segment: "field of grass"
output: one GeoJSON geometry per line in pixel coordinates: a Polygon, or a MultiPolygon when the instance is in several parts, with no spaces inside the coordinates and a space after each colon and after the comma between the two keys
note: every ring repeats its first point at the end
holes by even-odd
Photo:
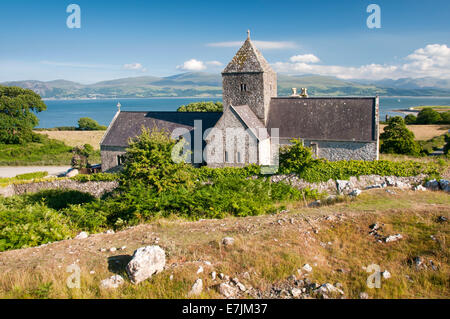
{"type": "Polygon", "coordinates": [[[313,283],[341,283],[346,298],[358,298],[361,292],[366,292],[372,298],[450,298],[450,285],[449,246],[450,235],[448,222],[439,222],[438,216],[450,217],[450,194],[442,192],[414,192],[395,189],[395,194],[388,193],[384,190],[367,191],[355,200],[348,200],[336,205],[316,208],[305,208],[303,201],[294,203],[287,207],[289,211],[273,215],[190,222],[180,219],[160,219],[151,223],[134,227],[112,234],[97,234],[83,240],[68,240],[54,243],[44,246],[0,253],[0,298],[185,298],[197,277],[203,280],[204,290],[200,298],[221,298],[214,288],[222,280],[211,280],[210,272],[214,271],[238,278],[247,287],[252,287],[249,294],[243,293],[241,298],[254,298],[260,296],[269,296],[272,288],[293,286],[288,277],[294,274],[299,279],[308,279],[313,283]],[[135,249],[157,243],[166,251],[167,268],[147,281],[134,286],[128,281],[124,267],[135,249]],[[371,264],[379,264],[381,271],[388,270],[393,277],[387,279],[381,278],[381,288],[367,288],[366,281],[370,274],[364,269],[371,264]],[[369,234],[369,225],[375,223],[382,225],[382,235],[402,234],[403,239],[392,243],[379,242],[369,234]],[[126,282],[119,289],[105,290],[99,288],[99,282],[115,273],[122,275],[126,282]],[[67,288],[66,282],[71,273],[65,269],[75,263],[81,268],[81,288],[67,288]],[[418,255],[427,261],[432,260],[437,269],[417,270],[409,261],[418,255]],[[235,237],[236,243],[230,247],[224,247],[220,240],[227,236],[235,237]],[[296,272],[307,262],[313,269],[312,273],[296,272]],[[118,252],[110,252],[109,248],[127,246],[118,252]],[[204,268],[204,272],[196,274],[200,265],[204,268]]]}
{"type": "MultiPolygon", "coordinates": [[[[34,166],[69,165],[71,164],[71,160],[73,156],[72,151],[72,147],[59,140],[44,138],[41,143],[36,143],[34,142],[22,145],[0,144],[0,166],[34,166]]],[[[98,149],[90,158],[90,163],[100,163],[100,153],[98,149]]]]}
{"type": "MultiPolygon", "coordinates": [[[[447,133],[450,128],[450,125],[407,125],[407,128],[414,133],[416,141],[417,140],[428,140],[434,137],[442,135],[446,133],[447,133]]],[[[386,125],[382,124],[380,124],[380,135],[383,131],[384,127],[386,127],[386,125]]]]}
{"type": "Polygon", "coordinates": [[[450,111],[450,106],[417,106],[415,107],[411,107],[411,109],[416,110],[421,110],[425,108],[431,108],[439,112],[441,112],[450,111]]]}
{"type": "Polygon", "coordinates": [[[100,150],[100,142],[104,135],[106,131],[36,131],[36,133],[47,135],[49,138],[61,141],[67,145],[73,147],[77,146],[81,146],[85,144],[89,144],[93,146],[95,150],[100,150]]]}

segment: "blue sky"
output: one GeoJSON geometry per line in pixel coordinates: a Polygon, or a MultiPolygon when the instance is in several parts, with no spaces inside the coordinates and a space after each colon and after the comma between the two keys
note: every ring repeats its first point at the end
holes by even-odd
{"type": "Polygon", "coordinates": [[[131,76],[166,76],[187,71],[220,72],[232,57],[246,36],[246,30],[250,29],[252,38],[276,71],[291,74],[316,74],[336,76],[344,79],[363,78],[371,79],[432,76],[450,78],[450,0],[416,1],[411,0],[367,1],[362,0],[346,1],[268,1],[264,0],[246,1],[133,1],[91,1],[78,0],[66,1],[0,0],[0,81],[21,80],[45,80],[64,79],[86,83],[131,76]],[[66,8],[73,2],[81,7],[81,29],[68,29],[66,8]],[[381,7],[381,28],[369,29],[366,24],[367,16],[366,8],[373,2],[381,7]]]}

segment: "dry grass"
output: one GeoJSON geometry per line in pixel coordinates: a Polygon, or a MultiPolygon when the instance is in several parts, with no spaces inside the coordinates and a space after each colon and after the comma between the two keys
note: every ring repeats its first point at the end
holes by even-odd
{"type": "MultiPolygon", "coordinates": [[[[416,140],[428,140],[433,138],[434,137],[442,135],[446,133],[447,133],[450,128],[450,125],[407,125],[407,128],[413,132],[416,140]]],[[[382,133],[385,126],[387,125],[381,124],[380,125],[380,133],[382,133]]]]}
{"type": "Polygon", "coordinates": [[[76,146],[80,146],[85,144],[89,144],[93,146],[95,150],[100,150],[100,142],[106,131],[35,131],[38,133],[43,134],[49,136],[49,138],[59,140],[65,142],[69,146],[73,147],[76,146]]]}
{"type": "Polygon", "coordinates": [[[205,289],[202,298],[215,298],[220,297],[212,287],[220,281],[213,282],[209,274],[212,270],[237,277],[246,284],[262,292],[267,291],[275,284],[282,283],[306,262],[312,265],[314,270],[308,277],[312,282],[323,283],[341,282],[347,298],[357,298],[360,292],[365,291],[373,298],[450,298],[449,235],[449,224],[436,222],[439,215],[450,217],[450,195],[442,192],[415,192],[395,190],[397,195],[391,195],[382,190],[366,192],[354,201],[346,201],[336,205],[317,208],[305,208],[301,202],[289,206],[290,212],[276,215],[191,222],[175,219],[165,219],[112,234],[96,234],[84,240],[68,240],[40,247],[0,253],[0,298],[185,298],[194,281],[198,278],[203,278],[205,289]],[[99,282],[117,272],[125,278],[124,267],[134,250],[142,246],[154,244],[157,239],[167,254],[168,269],[135,287],[128,282],[116,290],[107,291],[99,289],[99,282]],[[381,289],[370,289],[365,285],[368,275],[363,268],[373,263],[392,273],[392,278],[382,281],[381,289]],[[368,232],[368,226],[374,222],[382,223],[385,235],[400,233],[404,236],[403,240],[391,243],[378,243],[368,232]],[[67,274],[66,267],[74,263],[81,267],[81,289],[69,289],[66,285],[67,274]],[[438,266],[438,270],[415,270],[407,262],[413,256],[422,256],[433,260],[438,266]],[[220,240],[226,236],[233,236],[237,242],[231,247],[224,247],[220,240]],[[120,247],[125,245],[127,249],[116,252],[100,252],[100,248],[120,247]],[[196,271],[201,264],[205,272],[197,275],[196,271]],[[243,272],[249,272],[250,279],[243,279],[243,272]],[[209,261],[213,264],[209,267],[203,261],[209,261]],[[349,272],[336,272],[346,268],[349,272]]]}

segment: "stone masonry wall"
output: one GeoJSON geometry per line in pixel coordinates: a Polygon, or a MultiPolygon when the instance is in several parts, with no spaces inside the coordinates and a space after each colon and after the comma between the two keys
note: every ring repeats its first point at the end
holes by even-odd
{"type": "Polygon", "coordinates": [[[118,182],[116,181],[97,182],[97,181],[84,182],[80,182],[68,179],[62,180],[45,181],[35,183],[13,184],[6,187],[0,188],[0,196],[8,197],[16,195],[20,195],[30,193],[35,193],[43,190],[54,189],[59,189],[74,190],[82,192],[88,193],[98,198],[104,194],[113,190],[118,187],[118,182]]]}
{"type": "Polygon", "coordinates": [[[126,148],[120,147],[107,147],[109,148],[102,147],[101,150],[102,172],[107,172],[113,169],[117,168],[118,164],[117,160],[118,156],[126,154],[125,149],[126,148]]]}

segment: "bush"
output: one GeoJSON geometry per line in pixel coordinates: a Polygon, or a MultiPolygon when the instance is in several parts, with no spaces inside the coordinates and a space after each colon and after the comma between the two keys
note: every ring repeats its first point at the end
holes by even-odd
{"type": "Polygon", "coordinates": [[[444,147],[444,154],[448,155],[449,154],[450,146],[450,134],[446,134],[445,137],[445,141],[446,143],[444,147]]]}
{"type": "Polygon", "coordinates": [[[91,131],[100,130],[105,130],[108,128],[105,126],[100,125],[97,121],[87,117],[82,117],[84,118],[80,118],[78,122],[78,129],[81,130],[91,131]]]}
{"type": "Polygon", "coordinates": [[[417,118],[416,116],[412,114],[409,114],[405,116],[405,122],[407,125],[416,124],[417,118]]]}
{"type": "Polygon", "coordinates": [[[299,139],[292,139],[291,141],[294,145],[288,145],[280,147],[279,158],[280,172],[300,172],[306,167],[310,165],[316,161],[313,158],[311,149],[303,146],[303,142],[299,139]]]}
{"type": "Polygon", "coordinates": [[[42,204],[36,204],[32,205],[28,204],[25,198],[17,197],[7,199],[0,198],[0,251],[36,246],[50,242],[66,239],[72,235],[72,231],[69,220],[64,216],[42,204]]]}
{"type": "Polygon", "coordinates": [[[190,187],[194,185],[192,170],[192,166],[183,162],[175,163],[172,159],[172,151],[178,141],[173,140],[167,132],[155,129],[150,130],[143,127],[141,135],[131,141],[127,151],[124,166],[122,184],[138,181],[149,187],[154,187],[160,192],[169,189],[175,189],[181,186],[190,187]]]}
{"type": "Polygon", "coordinates": [[[396,116],[389,119],[388,124],[384,129],[384,132],[380,136],[380,150],[382,153],[399,154],[403,154],[416,156],[420,155],[421,150],[419,145],[414,139],[414,135],[411,131],[407,129],[403,118],[399,116],[396,116]]]}
{"type": "Polygon", "coordinates": [[[416,120],[416,124],[437,124],[441,121],[441,117],[440,113],[436,111],[431,108],[423,108],[419,113],[416,120]]]}

